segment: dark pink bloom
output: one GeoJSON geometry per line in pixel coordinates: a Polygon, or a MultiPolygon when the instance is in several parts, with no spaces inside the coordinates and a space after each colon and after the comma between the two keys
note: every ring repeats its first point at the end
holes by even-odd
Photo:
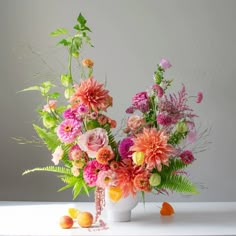
{"type": "Polygon", "coordinates": [[[63,112],[63,118],[66,119],[73,119],[81,121],[81,118],[78,112],[77,113],[77,109],[68,108],[68,109],[63,112]]]}
{"type": "Polygon", "coordinates": [[[202,92],[198,92],[196,100],[196,103],[201,103],[201,102],[203,98],[203,93],[202,92]]]}
{"type": "Polygon", "coordinates": [[[80,114],[84,114],[88,113],[89,110],[87,106],[83,104],[80,104],[77,109],[77,112],[80,114]]]}
{"type": "Polygon", "coordinates": [[[194,157],[191,151],[190,150],[187,150],[183,151],[180,155],[180,157],[183,163],[186,164],[190,164],[194,161],[194,157]]]}
{"type": "Polygon", "coordinates": [[[172,120],[171,116],[168,115],[164,113],[159,113],[157,117],[157,123],[164,126],[168,126],[172,124],[172,120]]]}
{"type": "Polygon", "coordinates": [[[167,60],[163,58],[162,58],[160,63],[159,66],[163,69],[165,70],[171,67],[172,66],[170,62],[167,60]]]}
{"type": "Polygon", "coordinates": [[[61,141],[62,142],[66,143],[70,143],[74,142],[78,135],[81,134],[81,123],[79,121],[72,119],[66,119],[58,126],[57,133],[58,136],[61,141]]]}
{"type": "Polygon", "coordinates": [[[161,88],[158,84],[154,84],[152,87],[152,89],[153,89],[156,94],[157,92],[157,96],[160,98],[164,95],[164,91],[162,87],[161,88]]]}
{"type": "Polygon", "coordinates": [[[108,170],[108,166],[107,165],[103,165],[99,163],[95,160],[93,160],[88,162],[83,171],[83,175],[84,179],[89,186],[91,187],[96,186],[96,182],[98,177],[98,173],[102,170],[108,170]]]}
{"type": "Polygon", "coordinates": [[[130,149],[131,145],[132,147],[134,143],[132,139],[128,137],[126,138],[124,138],[119,144],[118,150],[120,155],[122,158],[126,158],[131,157],[132,153],[133,153],[130,149]]]}
{"type": "Polygon", "coordinates": [[[132,106],[128,108],[127,107],[126,112],[128,114],[133,114],[135,110],[136,109],[132,106]]]}
{"type": "Polygon", "coordinates": [[[142,92],[138,93],[133,97],[132,102],[132,106],[137,109],[141,111],[142,112],[147,112],[149,109],[149,102],[147,92],[142,92]]]}

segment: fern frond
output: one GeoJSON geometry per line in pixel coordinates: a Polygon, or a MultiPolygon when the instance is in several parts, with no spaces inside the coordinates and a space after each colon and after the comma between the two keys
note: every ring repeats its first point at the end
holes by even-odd
{"type": "Polygon", "coordinates": [[[34,124],[33,125],[33,126],[35,130],[38,135],[44,142],[47,146],[47,147],[50,151],[54,151],[56,148],[56,147],[60,145],[60,141],[58,139],[57,135],[53,132],[48,131],[34,124]]]}
{"type": "Polygon", "coordinates": [[[162,177],[163,175],[166,176],[170,175],[175,172],[179,170],[181,170],[187,167],[188,165],[182,162],[181,160],[175,158],[170,160],[169,166],[164,166],[163,164],[161,173],[162,177]]]}
{"type": "Polygon", "coordinates": [[[187,177],[179,175],[172,175],[163,180],[163,181],[161,184],[160,188],[169,189],[177,192],[186,193],[197,194],[199,193],[196,187],[187,177]]]}
{"type": "Polygon", "coordinates": [[[40,167],[24,171],[22,175],[28,174],[31,173],[38,171],[41,171],[54,172],[66,175],[71,175],[71,170],[67,168],[58,166],[49,166],[45,167],[40,167]]]}
{"type": "Polygon", "coordinates": [[[112,133],[109,125],[104,125],[104,129],[106,130],[108,135],[109,143],[113,150],[117,149],[116,148],[116,142],[113,134],[112,133]]]}

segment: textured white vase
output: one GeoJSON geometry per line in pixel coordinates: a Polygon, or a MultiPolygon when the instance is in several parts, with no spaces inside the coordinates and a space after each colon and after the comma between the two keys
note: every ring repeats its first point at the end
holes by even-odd
{"type": "Polygon", "coordinates": [[[137,205],[139,200],[137,194],[134,198],[132,195],[129,195],[125,198],[121,198],[119,201],[115,202],[114,202],[109,198],[108,191],[105,191],[105,209],[108,221],[119,222],[126,222],[131,221],[131,212],[133,208],[137,205]]]}

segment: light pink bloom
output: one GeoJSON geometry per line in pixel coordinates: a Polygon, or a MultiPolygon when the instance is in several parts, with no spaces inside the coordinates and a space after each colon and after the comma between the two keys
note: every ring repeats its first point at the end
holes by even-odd
{"type": "Polygon", "coordinates": [[[72,174],[76,177],[80,175],[79,169],[75,166],[74,165],[71,169],[72,174]]]}
{"type": "Polygon", "coordinates": [[[58,146],[55,150],[53,154],[51,155],[53,156],[52,161],[55,165],[58,165],[60,160],[62,159],[64,152],[62,148],[60,147],[62,146],[58,146]]]}
{"type": "Polygon", "coordinates": [[[114,185],[116,176],[115,172],[112,171],[112,170],[109,170],[105,171],[101,171],[99,172],[97,177],[96,186],[103,188],[104,188],[114,185]]]}
{"type": "Polygon", "coordinates": [[[67,143],[71,143],[74,142],[77,137],[81,132],[81,123],[79,121],[72,119],[66,119],[59,125],[57,130],[57,134],[61,142],[67,143]]]}
{"type": "Polygon", "coordinates": [[[133,132],[137,131],[139,129],[145,124],[145,122],[143,118],[137,115],[133,115],[129,117],[127,123],[127,128],[131,130],[133,132]]]}
{"type": "Polygon", "coordinates": [[[194,143],[196,141],[197,137],[197,131],[195,130],[190,130],[188,134],[187,135],[187,139],[189,143],[194,143]]]}
{"type": "Polygon", "coordinates": [[[43,110],[43,111],[50,112],[56,109],[56,102],[58,101],[54,100],[50,100],[49,99],[48,104],[44,105],[43,110]]]}
{"type": "Polygon", "coordinates": [[[78,143],[81,149],[86,152],[90,158],[95,158],[96,156],[97,151],[101,148],[108,145],[109,141],[107,133],[105,129],[101,128],[96,128],[91,130],[90,130],[80,136],[78,140],[78,143]]]}
{"type": "Polygon", "coordinates": [[[201,102],[203,98],[203,93],[202,92],[198,92],[196,100],[196,103],[201,103],[201,102]]]}
{"type": "Polygon", "coordinates": [[[172,66],[170,62],[167,60],[163,58],[162,58],[160,63],[159,66],[163,69],[165,70],[171,67],[172,66]]]}
{"type": "Polygon", "coordinates": [[[89,107],[84,104],[80,104],[77,109],[77,112],[81,115],[88,113],[89,109],[87,108],[89,107]]]}

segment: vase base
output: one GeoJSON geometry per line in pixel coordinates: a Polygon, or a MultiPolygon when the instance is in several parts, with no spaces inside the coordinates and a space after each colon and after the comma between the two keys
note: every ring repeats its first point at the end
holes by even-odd
{"type": "Polygon", "coordinates": [[[108,211],[107,214],[108,221],[115,222],[126,222],[131,221],[131,211],[108,211]]]}

